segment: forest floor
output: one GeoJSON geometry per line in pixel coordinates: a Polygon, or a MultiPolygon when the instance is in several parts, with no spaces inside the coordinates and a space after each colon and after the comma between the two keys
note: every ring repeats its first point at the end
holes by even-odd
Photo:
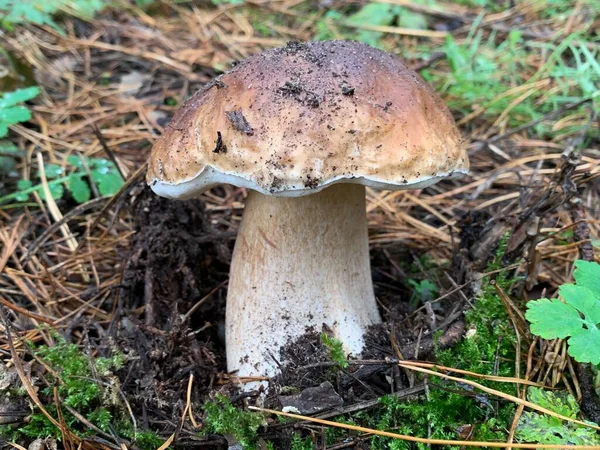
{"type": "MultiPolygon", "coordinates": [[[[233,448],[237,443],[246,448],[424,448],[440,439],[478,443],[600,444],[594,429],[533,410],[526,399],[564,416],[600,423],[597,374],[569,357],[565,339],[544,340],[532,335],[524,316],[527,300],[556,296],[559,285],[572,282],[575,260],[600,261],[600,4],[594,0],[541,0],[517,2],[482,0],[451,2],[385,0],[369,3],[340,0],[213,1],[116,3],[97,12],[88,0],[64,2],[52,19],[40,12],[35,24],[9,17],[3,21],[0,89],[6,93],[38,86],[26,105],[32,117],[13,122],[0,147],[0,435],[7,447],[84,449],[233,448]],[[143,181],[148,152],[178,107],[199,88],[243,58],[291,40],[352,39],[380,47],[404,60],[438,91],[451,110],[468,145],[472,173],[460,180],[445,181],[420,191],[367,191],[373,281],[384,323],[370,331],[362,358],[347,361],[321,333],[309,333],[284,350],[289,364],[264,404],[276,410],[289,403],[306,415],[342,424],[343,428],[251,410],[257,395],[239,393],[236,376],[226,373],[223,330],[229,263],[247,191],[223,185],[193,201],[176,202],[154,196],[143,181]],[[374,434],[376,429],[425,439],[419,444],[374,434]],[[535,388],[557,388],[555,395],[535,388]]],[[[0,99],[0,127],[9,106],[0,99]]]]}

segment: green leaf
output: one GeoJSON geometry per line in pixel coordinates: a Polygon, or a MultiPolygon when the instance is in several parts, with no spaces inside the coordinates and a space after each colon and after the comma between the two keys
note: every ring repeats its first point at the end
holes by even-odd
{"type": "Polygon", "coordinates": [[[29,120],[31,117],[31,112],[24,106],[16,106],[20,103],[31,99],[39,94],[39,88],[35,87],[29,87],[31,88],[20,89],[10,92],[5,93],[0,99],[0,138],[6,136],[8,133],[8,126],[29,120]]]}
{"type": "Polygon", "coordinates": [[[399,10],[398,25],[399,27],[415,29],[426,29],[428,25],[428,20],[426,16],[420,13],[412,11],[408,9],[400,7],[399,10]]]}
{"type": "Polygon", "coordinates": [[[533,387],[528,388],[527,396],[529,401],[547,409],[567,417],[575,418],[579,412],[579,407],[575,399],[572,395],[560,393],[552,391],[547,391],[541,388],[533,387]]]}
{"type": "Polygon", "coordinates": [[[118,174],[111,172],[103,175],[96,180],[98,184],[98,190],[102,196],[111,196],[118,192],[124,183],[122,178],[118,174]]]}
{"type": "Polygon", "coordinates": [[[69,182],[68,187],[74,200],[80,204],[89,201],[91,197],[91,193],[90,188],[87,182],[83,180],[82,176],[72,176],[69,182]]]}
{"type": "Polygon", "coordinates": [[[578,286],[583,286],[592,291],[596,299],[600,299],[600,264],[583,260],[579,260],[575,262],[575,268],[574,277],[578,286]]]}
{"type": "Polygon", "coordinates": [[[144,8],[150,6],[155,1],[153,0],[135,0],[136,5],[142,8],[144,8]]]}
{"type": "MultiPolygon", "coordinates": [[[[520,442],[532,442],[544,444],[600,445],[600,438],[594,429],[570,422],[564,422],[555,417],[533,412],[524,412],[518,424],[515,436],[520,442]]],[[[579,410],[576,400],[569,393],[557,393],[533,387],[529,387],[527,396],[529,401],[559,414],[572,418],[576,418],[579,410]]]]}
{"type": "Polygon", "coordinates": [[[568,337],[568,353],[576,360],[580,362],[589,362],[595,365],[600,364],[600,330],[598,326],[600,322],[600,265],[592,262],[577,261],[574,276],[578,284],[567,284],[560,286],[559,292],[565,303],[558,300],[551,300],[545,299],[529,302],[527,306],[526,318],[531,322],[531,332],[545,339],[562,338],[568,337]]]}
{"type": "Polygon", "coordinates": [[[588,328],[581,328],[572,334],[568,341],[568,352],[573,358],[579,362],[585,363],[588,362],[596,365],[600,364],[600,331],[597,326],[592,326],[588,328]]]}
{"type": "Polygon", "coordinates": [[[63,172],[63,168],[60,166],[56,164],[49,164],[44,167],[45,171],[45,173],[48,179],[51,179],[59,177],[63,172]]]}
{"type": "MultiPolygon", "coordinates": [[[[364,6],[358,11],[348,17],[347,21],[351,24],[377,26],[386,25],[390,25],[394,19],[394,14],[392,13],[393,5],[377,3],[371,3],[364,6]]],[[[365,30],[359,30],[357,38],[360,41],[373,46],[377,46],[382,33],[377,31],[365,30]]]]}
{"type": "Polygon", "coordinates": [[[15,24],[32,23],[39,25],[48,25],[59,31],[62,35],[62,32],[52,17],[52,15],[62,12],[86,19],[92,18],[94,14],[102,9],[106,6],[106,0],[0,0],[0,17],[2,17],[0,24],[7,29],[11,29],[15,24]]]}
{"type": "Polygon", "coordinates": [[[114,164],[110,161],[106,159],[98,158],[99,159],[94,158],[90,160],[90,166],[96,169],[99,173],[103,174],[108,173],[111,169],[114,170],[114,164]]]}
{"type": "Polygon", "coordinates": [[[21,190],[25,190],[31,188],[33,184],[32,184],[31,180],[26,179],[22,179],[17,182],[17,189],[21,190]]]}
{"type": "Polygon", "coordinates": [[[69,155],[67,158],[67,163],[72,166],[78,168],[83,168],[83,163],[82,158],[76,155],[69,155]]]}
{"type": "Polygon", "coordinates": [[[0,109],[0,137],[5,137],[8,133],[8,126],[12,125],[29,120],[31,117],[31,113],[26,107],[20,106],[13,107],[4,109],[0,109]]]}
{"type": "Polygon", "coordinates": [[[551,300],[547,299],[539,299],[541,300],[530,301],[527,305],[526,319],[531,323],[531,332],[545,339],[565,338],[575,332],[582,327],[583,322],[576,309],[556,299],[551,300]]]}
{"type": "Polygon", "coordinates": [[[25,193],[16,193],[15,197],[13,198],[19,202],[25,202],[29,200],[29,194],[25,193]]]}
{"type": "Polygon", "coordinates": [[[20,149],[16,145],[9,141],[0,141],[0,151],[4,153],[8,153],[13,154],[16,156],[20,157],[24,156],[25,153],[20,149]]]}
{"type": "Polygon", "coordinates": [[[18,104],[32,99],[39,95],[40,91],[38,87],[28,87],[30,88],[18,89],[12,92],[8,92],[4,94],[0,100],[0,110],[14,106],[18,104]]]}
{"type": "MultiPolygon", "coordinates": [[[[64,188],[62,183],[49,183],[48,185],[51,196],[55,201],[63,197],[64,193],[64,188]]],[[[41,185],[37,190],[42,200],[46,200],[45,191],[41,185]]]]}
{"type": "Polygon", "coordinates": [[[570,284],[565,284],[560,287],[559,290],[560,295],[562,296],[566,303],[574,307],[584,314],[586,320],[591,322],[591,326],[600,323],[600,298],[594,295],[594,293],[589,289],[580,284],[576,285],[570,284]]]}
{"type": "Polygon", "coordinates": [[[11,157],[4,156],[0,156],[0,176],[3,175],[7,175],[15,171],[16,167],[17,167],[15,159],[11,157]]]}

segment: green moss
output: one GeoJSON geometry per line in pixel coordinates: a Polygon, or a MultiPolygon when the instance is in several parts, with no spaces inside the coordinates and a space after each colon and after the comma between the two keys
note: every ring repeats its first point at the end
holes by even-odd
{"type": "Polygon", "coordinates": [[[263,415],[243,410],[232,405],[230,401],[223,395],[217,394],[214,401],[206,402],[204,405],[205,416],[203,434],[217,434],[233,436],[238,443],[245,449],[255,449],[258,439],[258,430],[264,423],[263,415]]]}
{"type": "Polygon", "coordinates": [[[155,450],[164,444],[164,440],[157,436],[154,432],[148,431],[144,431],[137,434],[135,441],[136,446],[142,450],[155,450]]]}
{"type": "MultiPolygon", "coordinates": [[[[113,372],[123,367],[125,363],[125,355],[115,351],[110,357],[89,358],[78,346],[69,343],[55,334],[55,346],[30,347],[33,353],[52,369],[46,376],[50,386],[40,389],[42,400],[46,399],[45,409],[54,417],[59,417],[54,401],[53,387],[57,386],[58,394],[61,399],[61,411],[67,428],[73,433],[82,437],[94,435],[95,431],[90,429],[73,415],[67,407],[71,408],[80,414],[96,427],[105,432],[113,432],[126,439],[135,440],[138,447],[143,450],[155,450],[164,442],[154,432],[144,431],[134,436],[133,428],[128,416],[105,388],[113,377],[113,372]],[[94,371],[99,379],[94,378],[94,371]],[[92,370],[92,362],[95,370],[92,370]]],[[[61,431],[43,414],[36,407],[25,425],[16,429],[10,426],[0,426],[0,436],[15,441],[22,439],[42,439],[50,437],[62,440],[61,431]]]]}
{"type": "MultiPolygon", "coordinates": [[[[514,411],[514,405],[509,402],[499,402],[468,386],[446,381],[440,378],[430,377],[428,397],[410,401],[391,396],[381,398],[378,407],[345,418],[366,427],[414,436],[453,440],[462,439],[460,430],[467,426],[474,426],[470,439],[485,441],[506,439],[514,411]]],[[[489,279],[484,279],[481,291],[474,302],[474,308],[467,312],[465,319],[467,329],[475,330],[474,334],[463,339],[453,348],[435,352],[440,364],[489,375],[514,376],[515,341],[514,330],[501,300],[489,279]]],[[[417,448],[425,450],[427,446],[375,435],[371,440],[372,449],[400,449],[417,448]]],[[[488,272],[500,269],[509,236],[505,236],[500,243],[494,259],[488,266],[488,272]]],[[[515,386],[504,383],[484,382],[485,385],[515,395],[515,386]]],[[[510,291],[512,280],[501,273],[496,276],[495,282],[506,291],[510,291]]],[[[328,445],[349,434],[346,430],[328,430],[328,445]]]]}
{"type": "Polygon", "coordinates": [[[325,333],[321,333],[320,337],[321,343],[328,349],[332,361],[342,368],[347,368],[349,363],[347,361],[342,342],[336,338],[332,337],[325,333]]]}
{"type": "Polygon", "coordinates": [[[307,436],[303,438],[297,433],[294,433],[291,446],[291,450],[313,450],[313,443],[311,437],[307,436]]]}

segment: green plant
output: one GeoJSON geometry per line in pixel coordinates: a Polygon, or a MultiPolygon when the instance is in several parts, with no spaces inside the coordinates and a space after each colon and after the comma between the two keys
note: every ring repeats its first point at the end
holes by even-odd
{"type": "Polygon", "coordinates": [[[340,367],[344,369],[348,367],[349,364],[346,358],[342,342],[339,340],[323,332],[320,336],[321,343],[327,348],[330,354],[331,360],[337,364],[340,367]]]}
{"type": "MultiPolygon", "coordinates": [[[[44,167],[45,173],[48,180],[48,187],[53,199],[57,200],[63,197],[66,188],[77,203],[84,203],[90,200],[91,196],[90,182],[95,183],[101,196],[110,196],[118,192],[124,182],[113,162],[105,159],[91,158],[82,158],[72,155],[66,159],[71,169],[69,174],[66,166],[55,164],[49,164],[44,167]],[[86,168],[89,169],[89,177],[86,168]]],[[[35,184],[30,180],[19,180],[17,184],[17,190],[10,194],[0,197],[0,204],[10,200],[15,200],[19,202],[24,202],[28,201],[32,193],[37,192],[44,200],[45,192],[41,183],[35,184]]],[[[39,179],[39,172],[36,177],[39,179]]]]}
{"type": "Polygon", "coordinates": [[[228,398],[220,394],[217,394],[214,401],[205,402],[204,406],[205,416],[203,434],[219,434],[233,436],[240,445],[245,449],[255,449],[257,444],[258,436],[257,432],[260,427],[264,425],[264,418],[261,414],[254,413],[237,408],[231,404],[228,398]]]}
{"type": "Polygon", "coordinates": [[[294,433],[292,440],[291,450],[311,450],[314,448],[312,440],[310,436],[307,436],[303,439],[298,433],[294,433]]]}
{"type": "Polygon", "coordinates": [[[423,304],[436,298],[439,291],[436,285],[427,279],[420,280],[408,279],[408,283],[412,289],[411,295],[409,301],[412,306],[423,304]]]}
{"type": "Polygon", "coordinates": [[[40,92],[39,87],[30,87],[28,88],[18,89],[12,92],[5,92],[0,99],[0,138],[5,137],[8,133],[8,126],[27,121],[31,119],[31,111],[25,106],[19,105],[19,104],[30,100],[36,97],[40,92]]]}
{"type": "Polygon", "coordinates": [[[559,294],[563,301],[559,299],[543,299],[531,301],[527,304],[526,318],[531,324],[531,332],[545,339],[568,338],[568,353],[576,360],[580,362],[588,362],[596,365],[600,364],[600,264],[580,260],[575,263],[576,269],[574,273],[575,284],[565,284],[559,287],[559,294]]]}
{"type": "MultiPolygon", "coordinates": [[[[114,424],[114,430],[117,431],[118,435],[122,437],[130,440],[135,443],[135,446],[141,450],[156,450],[164,444],[164,439],[158,436],[155,432],[147,430],[143,431],[135,430],[132,424],[127,418],[114,424]]],[[[168,447],[170,450],[172,447],[168,447]]]]}
{"type": "MultiPolygon", "coordinates": [[[[68,409],[72,408],[97,427],[106,432],[110,431],[115,415],[119,414],[116,403],[110,401],[111,396],[105,395],[107,391],[102,380],[111,379],[113,372],[123,367],[125,361],[123,354],[115,353],[109,357],[99,357],[92,360],[75,345],[67,343],[64,339],[56,337],[56,344],[52,346],[43,346],[32,348],[31,352],[53,370],[45,375],[49,385],[40,390],[40,394],[51,400],[47,404],[46,409],[54,418],[58,417],[58,411],[54,399],[54,386],[57,387],[61,411],[65,424],[70,431],[84,437],[91,431],[82,423],[68,409]],[[98,378],[93,377],[92,363],[98,378]]],[[[35,408],[27,424],[15,430],[8,427],[0,427],[0,435],[7,435],[15,437],[28,437],[34,439],[52,437],[60,440],[63,433],[47,417],[35,408]]]]}
{"type": "MultiPolygon", "coordinates": [[[[458,430],[468,424],[473,425],[472,440],[505,440],[515,408],[511,403],[495,403],[485,395],[469,390],[466,386],[432,378],[430,391],[426,399],[407,401],[392,397],[382,398],[378,409],[369,414],[377,419],[370,426],[416,436],[428,436],[443,439],[459,439],[458,430]]],[[[465,327],[473,331],[454,346],[445,350],[436,350],[437,359],[440,364],[488,375],[514,376],[514,347],[516,340],[511,322],[496,289],[487,278],[482,281],[482,287],[474,302],[474,307],[465,313],[465,327]]],[[[373,440],[373,449],[404,449],[415,448],[412,444],[376,436],[373,440]]],[[[488,265],[485,271],[493,271],[501,268],[509,236],[503,237],[492,261],[488,265]]],[[[500,273],[493,281],[505,291],[510,291],[513,280],[500,273]]],[[[515,386],[485,381],[486,386],[515,395],[515,386]]],[[[428,446],[417,444],[417,448],[425,450],[428,446]]]]}
{"type": "MultiPolygon", "coordinates": [[[[346,23],[353,25],[367,25],[372,26],[389,25],[393,22],[397,8],[391,4],[375,3],[369,3],[361,8],[360,10],[346,18],[346,23]]],[[[353,34],[355,34],[354,38],[359,41],[374,46],[378,46],[383,33],[375,31],[360,29],[353,34]]]]}
{"type": "Polygon", "coordinates": [[[223,5],[241,5],[245,3],[245,0],[211,0],[211,3],[216,6],[223,5]]]}
{"type": "Polygon", "coordinates": [[[164,444],[164,440],[151,431],[138,432],[136,437],[134,438],[136,446],[142,450],[156,450],[164,444]]]}
{"type": "MultiPolygon", "coordinates": [[[[572,422],[566,422],[552,416],[526,411],[521,416],[515,435],[518,440],[525,442],[531,442],[545,444],[594,445],[600,445],[600,437],[595,430],[572,422]]],[[[567,417],[576,418],[579,412],[579,408],[575,399],[570,394],[547,391],[531,386],[528,390],[528,400],[540,406],[567,417]]]]}
{"type": "MultiPolygon", "coordinates": [[[[600,89],[600,67],[598,63],[599,51],[593,46],[591,51],[588,46],[596,40],[583,34],[574,33],[554,42],[547,42],[537,45],[525,40],[519,30],[512,31],[501,41],[495,33],[487,35],[481,30],[477,30],[479,21],[474,22],[471,34],[462,42],[458,44],[453,37],[448,37],[443,47],[449,66],[449,72],[444,72],[425,70],[421,72],[422,76],[437,85],[450,108],[463,115],[473,114],[481,120],[491,120],[510,127],[515,127],[540,118],[544,115],[582,98],[597,96],[600,89]],[[532,48],[547,55],[544,64],[534,70],[526,63],[532,52],[532,48]]],[[[556,138],[557,132],[551,128],[551,124],[542,121],[531,128],[532,133],[556,138]]],[[[582,125],[572,124],[560,130],[566,135],[580,130],[582,125]]],[[[583,115],[591,117],[592,112],[584,105],[577,110],[583,115]]]]}
{"type": "Polygon", "coordinates": [[[85,19],[90,19],[97,12],[103,9],[106,5],[105,0],[0,0],[0,25],[4,28],[10,30],[16,25],[27,23],[32,23],[38,25],[48,25],[60,31],[60,29],[51,16],[61,12],[76,16],[85,19]]]}

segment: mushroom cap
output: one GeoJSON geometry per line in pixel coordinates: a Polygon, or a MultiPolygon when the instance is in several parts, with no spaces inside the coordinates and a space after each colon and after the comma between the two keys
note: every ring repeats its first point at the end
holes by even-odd
{"type": "Polygon", "coordinates": [[[146,179],[158,195],[181,199],[193,197],[218,184],[227,183],[275,196],[301,196],[315,193],[334,183],[358,183],[378,189],[396,190],[422,188],[452,175],[467,173],[469,165],[465,146],[449,110],[435,92],[416,73],[390,54],[360,43],[349,41],[323,41],[307,43],[291,42],[285,47],[269,50],[240,62],[229,71],[206,85],[182,106],[153,147],[146,179]]]}

